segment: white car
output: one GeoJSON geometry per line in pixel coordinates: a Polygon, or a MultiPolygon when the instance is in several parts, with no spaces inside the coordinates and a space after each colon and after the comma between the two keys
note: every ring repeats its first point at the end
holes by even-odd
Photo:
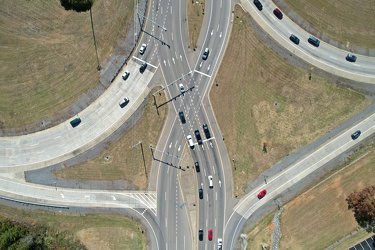
{"type": "Polygon", "coordinates": [[[185,92],[184,86],[181,82],[179,85],[181,93],[184,94],[185,92]]]}
{"type": "Polygon", "coordinates": [[[142,56],[145,52],[147,47],[147,45],[146,44],[142,44],[140,49],[139,52],[142,56]]]}
{"type": "Polygon", "coordinates": [[[218,238],[217,243],[218,241],[217,247],[218,245],[218,250],[221,250],[222,248],[222,242],[223,242],[222,238],[218,238]]]}
{"type": "Polygon", "coordinates": [[[187,135],[187,137],[188,143],[191,149],[194,149],[194,144],[192,138],[192,136],[191,135],[187,135]]]}
{"type": "Polygon", "coordinates": [[[125,80],[129,77],[130,73],[129,71],[125,71],[123,75],[122,74],[122,79],[125,80]]]}
{"type": "Polygon", "coordinates": [[[210,174],[210,176],[208,176],[209,186],[209,188],[213,188],[213,178],[210,174]]]}

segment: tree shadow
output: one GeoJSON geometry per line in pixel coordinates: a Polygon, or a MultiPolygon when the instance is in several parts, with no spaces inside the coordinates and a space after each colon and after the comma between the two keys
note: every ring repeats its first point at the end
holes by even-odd
{"type": "Polygon", "coordinates": [[[94,2],[94,0],[60,0],[61,6],[64,7],[65,10],[72,10],[78,12],[84,12],[90,10],[94,2]]]}

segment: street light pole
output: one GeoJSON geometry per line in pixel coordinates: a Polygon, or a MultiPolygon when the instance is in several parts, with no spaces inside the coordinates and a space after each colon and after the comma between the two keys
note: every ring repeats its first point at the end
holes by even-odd
{"type": "Polygon", "coordinates": [[[161,25],[160,25],[148,18],[142,15],[137,12],[138,18],[140,22],[139,16],[140,16],[148,20],[154,24],[161,28],[165,31],[167,31],[167,29],[161,25]]]}
{"type": "Polygon", "coordinates": [[[177,156],[171,155],[173,154],[166,153],[160,150],[156,150],[158,149],[152,147],[152,145],[149,146],[149,147],[151,150],[153,157],[153,159],[155,159],[153,154],[153,150],[154,150],[166,155],[171,156],[180,160],[182,160],[184,159],[177,156]]]}

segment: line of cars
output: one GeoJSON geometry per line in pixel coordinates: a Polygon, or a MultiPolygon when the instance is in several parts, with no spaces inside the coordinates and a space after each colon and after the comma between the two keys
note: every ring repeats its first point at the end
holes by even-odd
{"type": "MultiPolygon", "coordinates": [[[[194,132],[198,145],[202,145],[203,144],[203,140],[202,138],[199,130],[195,130],[194,132]]],[[[207,123],[202,126],[206,137],[206,139],[210,139],[211,137],[210,131],[209,131],[207,123]]],[[[191,135],[187,135],[187,140],[189,145],[191,149],[193,149],[195,148],[195,144],[191,135]]],[[[180,112],[179,113],[181,121],[183,124],[187,122],[186,121],[183,115],[182,111],[180,112]]]]}
{"type": "MultiPolygon", "coordinates": [[[[313,36],[311,36],[307,39],[310,44],[316,47],[319,47],[320,43],[320,40],[317,38],[313,36]]],[[[273,13],[277,18],[281,20],[283,18],[283,14],[279,8],[275,8],[273,11],[273,13]]],[[[357,56],[351,53],[350,53],[346,55],[346,60],[350,62],[356,62],[357,58],[357,56]]],[[[297,45],[300,43],[300,39],[296,36],[297,35],[291,34],[289,38],[291,41],[297,45]]],[[[264,8],[263,7],[262,3],[258,0],[253,0],[254,5],[258,8],[259,12],[260,11],[264,8]]]]}

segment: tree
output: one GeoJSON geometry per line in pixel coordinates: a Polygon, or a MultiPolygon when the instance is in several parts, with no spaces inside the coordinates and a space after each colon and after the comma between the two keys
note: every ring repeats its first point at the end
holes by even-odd
{"type": "Polygon", "coordinates": [[[90,10],[94,2],[94,0],[60,0],[61,5],[66,9],[64,10],[73,10],[78,12],[82,12],[90,10]]]}
{"type": "Polygon", "coordinates": [[[375,186],[365,187],[362,191],[350,193],[346,200],[348,204],[348,209],[353,211],[356,220],[360,226],[364,228],[369,232],[375,232],[375,186]]]}

